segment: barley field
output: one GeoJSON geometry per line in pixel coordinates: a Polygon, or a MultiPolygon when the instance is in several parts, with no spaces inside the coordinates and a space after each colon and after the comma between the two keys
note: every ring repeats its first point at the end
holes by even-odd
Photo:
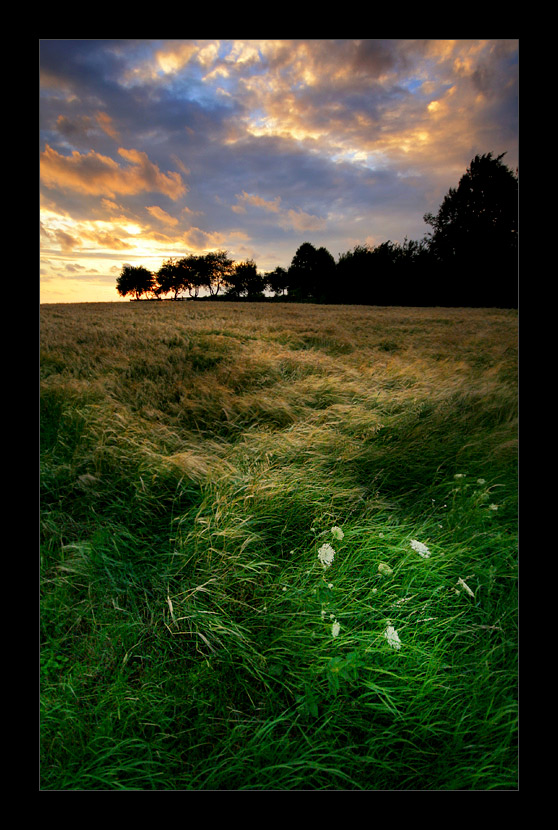
{"type": "Polygon", "coordinates": [[[135,302],[40,306],[40,788],[48,790],[517,790],[517,311],[493,309],[411,308],[227,302],[135,302]]]}

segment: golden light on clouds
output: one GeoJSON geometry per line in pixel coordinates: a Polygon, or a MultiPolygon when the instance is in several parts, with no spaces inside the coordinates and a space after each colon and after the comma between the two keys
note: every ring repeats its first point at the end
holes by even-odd
{"type": "Polygon", "coordinates": [[[62,155],[47,144],[41,156],[40,173],[43,183],[48,187],[55,187],[87,194],[114,198],[117,194],[124,195],[136,194],[145,191],[149,192],[158,191],[176,200],[187,191],[178,172],[162,173],[156,165],[149,161],[147,153],[133,149],[119,148],[117,152],[130,166],[123,167],[110,157],[93,151],[83,154],[74,149],[71,156],[62,155]]]}
{"type": "Polygon", "coordinates": [[[112,282],[112,300],[118,300],[113,282],[124,260],[157,269],[165,258],[224,248],[234,257],[253,256],[262,271],[287,266],[302,241],[325,246],[335,255],[368,240],[419,238],[426,232],[422,215],[436,210],[449,186],[455,186],[475,152],[516,153],[517,40],[201,40],[41,41],[41,203],[42,284],[50,290],[57,279],[72,298],[81,283],[88,298],[98,285],[104,299],[112,282]]]}
{"type": "Polygon", "coordinates": [[[96,119],[98,123],[104,132],[109,136],[115,140],[118,140],[119,136],[118,131],[114,128],[113,124],[113,120],[107,113],[103,112],[98,112],[96,115],[96,119]]]}
{"type": "Polygon", "coordinates": [[[149,206],[145,208],[152,216],[165,224],[172,226],[176,226],[179,220],[177,218],[170,215],[158,206],[149,206]]]}

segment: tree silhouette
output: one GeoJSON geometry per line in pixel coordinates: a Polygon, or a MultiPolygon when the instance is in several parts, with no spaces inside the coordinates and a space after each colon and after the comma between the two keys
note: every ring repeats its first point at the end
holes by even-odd
{"type": "Polygon", "coordinates": [[[256,264],[252,259],[245,261],[236,263],[227,279],[229,284],[226,296],[232,298],[246,297],[247,299],[254,300],[263,298],[266,281],[262,275],[258,274],[256,264]]]}
{"type": "Polygon", "coordinates": [[[284,295],[288,287],[288,270],[279,266],[272,271],[266,273],[265,277],[267,286],[273,292],[275,296],[284,295]]]}
{"type": "Polygon", "coordinates": [[[323,247],[316,249],[310,242],[304,242],[298,248],[288,270],[288,289],[289,297],[296,300],[309,300],[318,301],[331,300],[334,291],[335,271],[335,261],[327,249],[323,247]]]}
{"type": "Polygon", "coordinates": [[[234,263],[228,256],[227,251],[222,251],[210,252],[204,255],[188,257],[188,261],[194,272],[194,280],[197,285],[208,289],[210,296],[217,296],[222,288],[224,289],[229,285],[234,263]]]}
{"type": "Polygon", "coordinates": [[[337,266],[337,279],[343,301],[351,303],[358,303],[373,304],[373,248],[368,245],[357,245],[351,250],[339,255],[337,266]]]}
{"type": "Polygon", "coordinates": [[[154,276],[143,266],[133,266],[128,264],[124,264],[117,279],[117,292],[122,296],[133,294],[137,300],[144,294],[153,290],[155,286],[154,276]]]}
{"type": "Polygon", "coordinates": [[[422,218],[433,229],[420,241],[404,239],[403,244],[389,240],[375,246],[358,245],[352,250],[340,255],[337,263],[325,247],[316,248],[309,242],[301,243],[287,269],[278,267],[262,276],[253,260],[235,263],[224,250],[165,260],[155,277],[146,269],[125,264],[117,280],[117,291],[122,297],[132,293],[136,299],[151,291],[157,296],[173,292],[176,300],[181,291],[188,291],[191,297],[198,297],[200,289],[207,289],[210,298],[216,298],[222,291],[227,299],[265,300],[265,287],[288,301],[323,303],[358,303],[374,305],[517,307],[518,176],[502,163],[503,154],[496,157],[489,153],[474,158],[456,188],[450,188],[436,215],[428,213],[422,218]]]}
{"type": "Polygon", "coordinates": [[[188,287],[187,281],[188,271],[183,266],[183,260],[177,261],[171,258],[166,260],[156,274],[157,284],[155,291],[157,295],[174,292],[174,299],[177,299],[178,293],[188,287]]]}
{"type": "Polygon", "coordinates": [[[518,177],[501,161],[505,153],[495,158],[489,153],[474,158],[456,188],[450,188],[435,216],[431,213],[425,214],[424,221],[432,227],[429,243],[429,249],[435,261],[443,266],[446,277],[445,302],[458,305],[495,306],[515,307],[517,303],[518,201],[518,177]]]}

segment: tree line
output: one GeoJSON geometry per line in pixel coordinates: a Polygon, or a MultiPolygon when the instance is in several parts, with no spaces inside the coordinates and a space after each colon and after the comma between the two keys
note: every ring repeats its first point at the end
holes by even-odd
{"type": "Polygon", "coordinates": [[[167,259],[155,274],[142,266],[124,265],[117,281],[117,291],[122,296],[180,299],[184,294],[191,298],[261,301],[275,298],[287,301],[325,303],[345,303],[375,305],[517,307],[518,205],[518,176],[501,162],[505,154],[495,157],[489,153],[474,158],[456,188],[450,188],[436,215],[426,213],[423,218],[431,230],[419,241],[405,239],[403,243],[387,241],[375,246],[362,244],[338,256],[337,262],[327,249],[304,242],[297,250],[288,268],[278,267],[271,272],[260,273],[253,259],[235,263],[224,250],[167,259]]]}

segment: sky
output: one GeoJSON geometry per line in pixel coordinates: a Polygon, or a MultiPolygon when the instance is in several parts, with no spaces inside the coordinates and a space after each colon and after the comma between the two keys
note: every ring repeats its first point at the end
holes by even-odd
{"type": "Polygon", "coordinates": [[[260,273],[288,266],[303,241],[327,249],[335,258],[357,246],[421,239],[430,231],[423,218],[426,212],[436,213],[450,187],[456,187],[475,155],[490,152],[515,171],[518,166],[518,40],[365,39],[269,40],[43,40],[39,44],[40,80],[40,303],[123,301],[116,292],[116,280],[124,264],[141,265],[155,273],[167,259],[225,249],[234,261],[254,260],[260,273]]]}

